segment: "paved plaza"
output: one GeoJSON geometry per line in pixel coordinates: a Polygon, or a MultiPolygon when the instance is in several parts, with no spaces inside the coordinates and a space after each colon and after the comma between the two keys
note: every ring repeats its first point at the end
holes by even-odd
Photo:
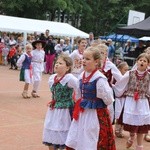
{"type": "MultiPolygon", "coordinates": [[[[48,81],[49,75],[47,75],[43,74],[43,79],[41,84],[39,93],[41,97],[37,98],[23,99],[21,95],[23,88],[24,84],[23,82],[19,82],[19,71],[17,70],[9,70],[9,66],[0,66],[0,121],[0,150],[49,150],[47,149],[49,148],[42,144],[42,133],[44,120],[47,107],[46,105],[50,98],[50,94],[48,85],[48,81]]],[[[126,138],[120,139],[116,138],[116,142],[117,150],[126,150],[125,148],[125,144],[128,137],[128,133],[124,131],[125,137],[126,138]]],[[[146,142],[144,142],[144,150],[150,150],[150,143],[146,142]]],[[[31,86],[30,89],[30,93],[32,89],[32,87],[31,86]]],[[[130,150],[132,149],[133,150],[134,145],[130,150]]]]}

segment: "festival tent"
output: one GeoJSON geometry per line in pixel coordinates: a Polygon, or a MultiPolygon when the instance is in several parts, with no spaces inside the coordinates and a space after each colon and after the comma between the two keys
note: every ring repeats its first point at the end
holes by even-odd
{"type": "Polygon", "coordinates": [[[20,32],[25,34],[28,33],[32,33],[36,31],[38,33],[45,33],[45,30],[48,29],[50,30],[50,34],[56,36],[68,36],[73,38],[76,37],[81,36],[79,37],[88,38],[89,36],[90,35],[72,26],[67,23],[56,22],[44,20],[29,19],[25,18],[15,17],[10,16],[0,15],[0,31],[15,32],[20,32]]]}
{"type": "Polygon", "coordinates": [[[104,36],[100,36],[100,39],[106,39],[104,40],[111,39],[114,41],[119,42],[126,42],[127,40],[131,40],[131,42],[135,42],[136,43],[140,40],[138,38],[132,37],[128,35],[114,34],[110,34],[112,35],[104,36]]]}
{"type": "Polygon", "coordinates": [[[148,18],[135,24],[124,27],[121,27],[117,28],[117,29],[116,33],[119,34],[126,34],[138,37],[145,36],[150,36],[150,17],[148,17],[148,18]]]}
{"type": "Polygon", "coordinates": [[[150,41],[150,37],[145,36],[140,38],[139,39],[139,40],[144,41],[150,41]]]}

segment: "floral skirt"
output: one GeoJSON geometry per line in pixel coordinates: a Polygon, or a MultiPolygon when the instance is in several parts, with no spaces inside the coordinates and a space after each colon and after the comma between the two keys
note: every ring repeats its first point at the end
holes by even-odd
{"type": "Polygon", "coordinates": [[[114,137],[113,130],[111,122],[109,113],[107,108],[105,109],[97,109],[97,113],[100,124],[100,127],[99,138],[97,146],[97,150],[116,150],[115,141],[114,137]]]}

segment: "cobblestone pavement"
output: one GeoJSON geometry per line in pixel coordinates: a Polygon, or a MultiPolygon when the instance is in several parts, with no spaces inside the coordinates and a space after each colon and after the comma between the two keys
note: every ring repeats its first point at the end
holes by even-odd
{"type": "MultiPolygon", "coordinates": [[[[37,98],[23,99],[21,95],[23,88],[24,84],[23,82],[19,82],[19,71],[17,70],[9,70],[9,66],[0,66],[0,121],[0,150],[9,150],[7,149],[16,150],[49,150],[47,149],[49,148],[42,144],[42,136],[43,124],[45,115],[47,108],[46,104],[50,98],[50,94],[48,85],[48,81],[49,75],[47,75],[43,74],[43,79],[41,84],[39,93],[41,97],[37,98]]],[[[124,132],[125,136],[125,138],[121,139],[116,138],[116,142],[117,150],[125,150],[125,144],[128,137],[128,136],[127,132],[124,132]]],[[[146,142],[144,142],[144,150],[150,150],[150,143],[146,142]]],[[[31,91],[31,86],[30,88],[30,93],[31,91]]]]}

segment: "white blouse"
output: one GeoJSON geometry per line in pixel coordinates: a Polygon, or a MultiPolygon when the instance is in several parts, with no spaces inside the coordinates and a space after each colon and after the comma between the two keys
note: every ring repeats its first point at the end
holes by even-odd
{"type": "Polygon", "coordinates": [[[117,69],[116,65],[111,62],[112,61],[107,60],[105,65],[104,70],[106,72],[109,70],[111,70],[112,75],[115,80],[118,81],[122,78],[122,75],[118,68],[117,69]]]}

